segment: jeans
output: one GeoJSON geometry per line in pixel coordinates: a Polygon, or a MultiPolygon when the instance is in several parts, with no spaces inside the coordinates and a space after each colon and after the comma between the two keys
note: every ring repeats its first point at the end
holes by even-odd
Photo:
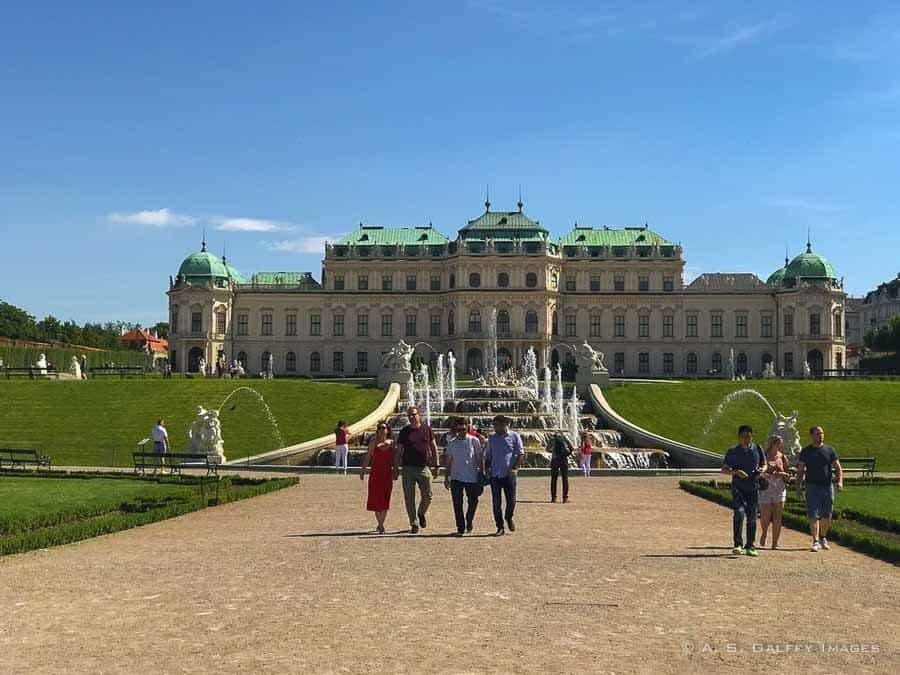
{"type": "Polygon", "coordinates": [[[492,496],[493,513],[497,529],[504,529],[504,515],[507,522],[512,520],[514,514],[516,499],[516,474],[510,474],[504,477],[491,477],[490,481],[492,496]],[[505,496],[506,503],[505,514],[502,508],[502,495],[505,496]]]}
{"type": "Polygon", "coordinates": [[[747,521],[746,530],[746,543],[747,547],[753,547],[755,543],[757,520],[758,494],[756,490],[749,492],[744,492],[738,489],[732,488],[733,508],[733,541],[735,547],[744,546],[742,536],[743,524],[745,517],[747,521]]]}
{"type": "Polygon", "coordinates": [[[402,484],[407,514],[411,525],[418,525],[418,514],[426,514],[432,500],[432,477],[431,470],[427,467],[412,466],[404,465],[402,469],[402,484]],[[417,485],[421,494],[421,500],[417,510],[416,504],[416,496],[415,492],[417,485]]]}
{"type": "Polygon", "coordinates": [[[561,476],[562,481],[563,499],[567,499],[569,492],[568,469],[568,464],[564,463],[558,464],[551,464],[550,470],[551,474],[551,499],[555,501],[557,494],[557,487],[558,477],[561,476]]]}
{"type": "Polygon", "coordinates": [[[450,489],[456,523],[457,531],[461,533],[465,530],[472,527],[473,520],[478,504],[478,500],[483,488],[477,483],[467,483],[456,480],[451,480],[450,485],[450,489]],[[463,513],[463,495],[464,491],[467,499],[467,510],[463,513]]]}

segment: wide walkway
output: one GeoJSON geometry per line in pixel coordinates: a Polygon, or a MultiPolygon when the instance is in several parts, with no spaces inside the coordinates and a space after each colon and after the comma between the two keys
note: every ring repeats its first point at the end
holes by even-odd
{"type": "MultiPolygon", "coordinates": [[[[421,535],[370,536],[373,519],[364,511],[365,489],[357,476],[303,476],[298,487],[77,544],[0,559],[0,672],[144,672],[148,673],[211,672],[694,672],[699,671],[900,672],[900,569],[835,546],[831,552],[809,553],[806,536],[787,529],[779,552],[764,551],[758,559],[730,557],[730,511],[679,491],[673,479],[611,478],[573,481],[572,504],[549,504],[546,479],[521,479],[516,533],[494,538],[488,499],[479,511],[474,536],[459,539],[446,536],[453,528],[449,496],[438,482],[427,528],[421,535]]],[[[397,532],[406,526],[398,484],[388,532],[397,532]]]]}

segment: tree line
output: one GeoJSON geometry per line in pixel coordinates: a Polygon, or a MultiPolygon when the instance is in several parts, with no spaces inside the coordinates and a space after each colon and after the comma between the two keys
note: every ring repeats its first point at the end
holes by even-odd
{"type": "Polygon", "coordinates": [[[887,325],[884,325],[877,329],[873,329],[866,333],[864,337],[864,343],[870,350],[878,352],[900,352],[900,314],[893,316],[887,325]]]}

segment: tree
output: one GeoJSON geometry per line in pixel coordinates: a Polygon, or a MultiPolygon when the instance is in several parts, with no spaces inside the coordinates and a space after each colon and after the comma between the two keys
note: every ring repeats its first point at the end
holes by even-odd
{"type": "Polygon", "coordinates": [[[864,337],[864,342],[868,348],[874,351],[885,352],[900,352],[900,313],[891,318],[888,324],[884,325],[877,329],[873,329],[866,333],[864,337]]]}
{"type": "Polygon", "coordinates": [[[164,339],[168,339],[169,331],[169,322],[157,322],[151,329],[156,331],[159,338],[164,339]]]}
{"type": "Polygon", "coordinates": [[[12,339],[34,339],[37,333],[35,321],[35,317],[15,306],[4,301],[0,301],[0,337],[4,337],[12,339]]]}

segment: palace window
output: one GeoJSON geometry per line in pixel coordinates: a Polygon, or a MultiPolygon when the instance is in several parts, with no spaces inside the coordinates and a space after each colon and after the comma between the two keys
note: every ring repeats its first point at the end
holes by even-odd
{"type": "Polygon", "coordinates": [[[407,314],[405,318],[405,336],[410,337],[415,337],[417,334],[417,314],[407,314]]]}
{"type": "Polygon", "coordinates": [[[565,326],[565,337],[577,337],[577,315],[573,313],[571,314],[566,314],[564,318],[565,326]]]}
{"type": "Polygon", "coordinates": [[[469,278],[469,286],[473,288],[478,288],[481,284],[481,278],[479,273],[470,273],[469,278]]]}
{"type": "Polygon", "coordinates": [[[319,352],[315,351],[310,354],[310,372],[317,372],[321,371],[321,357],[319,352]]]}
{"type": "Polygon", "coordinates": [[[686,315],[686,337],[698,337],[698,315],[686,315]]]}
{"type": "Polygon", "coordinates": [[[748,337],[748,330],[747,315],[743,314],[738,314],[735,318],[735,337],[748,337]]]}
{"type": "Polygon", "coordinates": [[[357,352],[357,362],[356,369],[358,373],[366,373],[368,370],[368,353],[364,351],[359,351],[361,352],[357,352]]]}
{"type": "Polygon", "coordinates": [[[510,332],[510,320],[509,313],[505,310],[500,310],[497,315],[497,331],[504,334],[510,332]]]}
{"type": "Polygon", "coordinates": [[[242,336],[248,335],[248,314],[242,313],[237,315],[237,335],[242,336]]]}
{"type": "Polygon", "coordinates": [[[191,333],[198,334],[202,332],[202,314],[199,312],[191,312],[191,333]]]}
{"type": "Polygon", "coordinates": [[[773,319],[772,315],[767,314],[763,314],[760,318],[761,319],[760,330],[761,337],[766,338],[772,337],[773,333],[773,319]]]}
{"type": "Polygon", "coordinates": [[[226,316],[224,311],[220,311],[216,313],[216,332],[222,334],[226,333],[226,316]]]}
{"type": "Polygon", "coordinates": [[[821,315],[817,313],[812,313],[809,317],[809,333],[813,336],[817,336],[821,334],[821,315]]]}
{"type": "Polygon", "coordinates": [[[381,336],[386,337],[391,337],[393,334],[393,314],[383,314],[381,317],[381,336]]]}
{"type": "Polygon", "coordinates": [[[722,356],[720,352],[715,352],[712,356],[711,363],[713,371],[717,373],[721,373],[722,369],[722,356]]]}
{"type": "Polygon", "coordinates": [[[437,291],[441,290],[441,279],[439,275],[431,275],[430,280],[430,291],[437,291]]]}
{"type": "Polygon", "coordinates": [[[441,333],[441,315],[435,314],[430,316],[430,337],[439,337],[441,333]]]}
{"type": "Polygon", "coordinates": [[[663,370],[664,374],[674,374],[674,354],[667,352],[663,354],[663,370]]]}
{"type": "Polygon", "coordinates": [[[537,333],[538,329],[538,320],[537,313],[533,311],[528,311],[525,316],[525,332],[529,334],[533,334],[537,333]]]}
{"type": "Polygon", "coordinates": [[[411,291],[416,290],[417,286],[417,279],[415,274],[406,274],[406,290],[411,291]]]}
{"type": "Polygon", "coordinates": [[[565,280],[565,291],[575,291],[577,286],[576,281],[576,275],[572,274],[567,274],[565,280]]]}
{"type": "Polygon", "coordinates": [[[388,274],[384,274],[382,277],[382,291],[391,291],[393,287],[393,281],[392,276],[388,274]]]}
{"type": "Polygon", "coordinates": [[[838,312],[834,314],[834,335],[837,337],[843,337],[843,322],[842,313],[838,312]]]}
{"type": "Polygon", "coordinates": [[[687,355],[686,362],[686,372],[689,374],[696,374],[698,371],[698,358],[696,353],[691,352],[687,355]]]}
{"type": "Polygon", "coordinates": [[[591,275],[589,280],[590,290],[593,291],[601,291],[601,277],[598,275],[591,275]]]}
{"type": "Polygon", "coordinates": [[[717,313],[711,315],[710,320],[711,320],[710,335],[714,338],[719,338],[723,337],[723,318],[721,314],[717,313]]]}
{"type": "Polygon", "coordinates": [[[622,352],[615,352],[614,355],[614,372],[618,374],[623,374],[625,369],[625,354],[622,352]]]}
{"type": "Polygon", "coordinates": [[[792,313],[786,313],[784,316],[784,337],[790,337],[794,335],[794,317],[792,313]]]}
{"type": "Polygon", "coordinates": [[[368,315],[364,314],[358,314],[357,317],[357,337],[368,337],[368,315]]]}
{"type": "Polygon", "coordinates": [[[288,351],[285,357],[285,370],[288,372],[296,372],[296,354],[292,351],[288,351]]]}
{"type": "Polygon", "coordinates": [[[469,314],[468,321],[469,326],[468,327],[469,332],[477,334],[481,333],[482,329],[481,317],[480,312],[476,309],[472,309],[469,314]]]}
{"type": "Polygon", "coordinates": [[[170,333],[174,335],[177,333],[178,325],[178,305],[172,307],[171,313],[170,326],[170,333]]]}
{"type": "Polygon", "coordinates": [[[260,361],[260,371],[268,371],[268,366],[270,355],[271,355],[269,351],[265,351],[261,354],[260,361]]]}
{"type": "Polygon", "coordinates": [[[625,291],[625,279],[624,274],[614,274],[614,291],[625,291]]]}
{"type": "Polygon", "coordinates": [[[503,288],[509,287],[509,277],[508,273],[502,272],[498,274],[497,281],[497,286],[503,288]]]}
{"type": "Polygon", "coordinates": [[[273,333],[273,315],[270,313],[263,313],[261,316],[261,335],[267,336],[271,336],[273,333]]]}
{"type": "Polygon", "coordinates": [[[368,290],[369,284],[369,280],[368,275],[360,274],[357,278],[357,282],[358,290],[368,290]]]}
{"type": "Polygon", "coordinates": [[[336,274],[333,281],[334,285],[334,290],[344,290],[344,274],[336,274]]]}
{"type": "Polygon", "coordinates": [[[559,335],[558,319],[558,315],[556,311],[552,311],[552,318],[551,325],[553,335],[559,335]]]}
{"type": "Polygon", "coordinates": [[[454,313],[451,309],[448,315],[448,335],[454,335],[455,329],[454,313]]]}
{"type": "MultiPolygon", "coordinates": [[[[556,290],[558,287],[558,274],[554,272],[553,274],[552,272],[550,279],[551,289],[556,290]]],[[[536,276],[535,278],[535,286],[536,284],[536,276]]]]}
{"type": "Polygon", "coordinates": [[[614,337],[625,337],[625,315],[619,314],[614,316],[614,337]]]}
{"type": "Polygon", "coordinates": [[[595,313],[590,315],[590,337],[601,337],[601,315],[595,313]]]}
{"type": "Polygon", "coordinates": [[[293,336],[297,335],[297,315],[293,313],[288,313],[290,314],[286,314],[285,321],[285,334],[289,336],[293,336]]]}
{"type": "Polygon", "coordinates": [[[674,337],[674,316],[668,314],[663,316],[663,337],[671,338],[674,337]]]}
{"type": "Polygon", "coordinates": [[[310,315],[310,336],[321,336],[321,314],[315,313],[310,315]]]}
{"type": "Polygon", "coordinates": [[[736,362],[736,372],[741,375],[746,375],[748,371],[748,359],[747,355],[743,352],[738,354],[736,362]]]}
{"type": "Polygon", "coordinates": [[[344,335],[344,314],[337,314],[333,316],[333,335],[338,337],[344,335]]]}
{"type": "Polygon", "coordinates": [[[646,275],[639,275],[639,291],[643,292],[645,291],[649,291],[649,277],[646,275]]]}
{"type": "Polygon", "coordinates": [[[793,352],[784,352],[784,373],[794,373],[794,356],[793,352]]]}
{"type": "Polygon", "coordinates": [[[537,285],[537,274],[533,272],[526,273],[526,287],[531,288],[535,288],[537,285]]]}
{"type": "Polygon", "coordinates": [[[638,328],[639,328],[638,335],[640,337],[648,338],[650,334],[649,323],[649,315],[643,314],[638,317],[639,321],[638,328]]]}
{"type": "Polygon", "coordinates": [[[455,274],[451,273],[449,277],[449,288],[454,290],[455,286],[455,274]]]}
{"type": "Polygon", "coordinates": [[[344,353],[336,350],[333,354],[333,366],[332,370],[336,373],[342,373],[344,370],[344,353]]]}
{"type": "Polygon", "coordinates": [[[650,357],[649,353],[645,352],[641,352],[638,356],[638,372],[642,374],[648,374],[650,371],[650,357]]]}
{"type": "Polygon", "coordinates": [[[666,292],[670,292],[674,290],[674,278],[671,276],[664,276],[663,281],[663,290],[666,292]]]}

